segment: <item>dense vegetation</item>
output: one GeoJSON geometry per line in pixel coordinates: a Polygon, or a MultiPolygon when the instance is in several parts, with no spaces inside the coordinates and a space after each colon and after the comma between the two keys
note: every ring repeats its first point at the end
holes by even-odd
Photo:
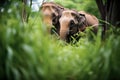
{"type": "Polygon", "coordinates": [[[120,57],[119,59],[120,53],[120,40],[119,31],[118,29],[114,29],[110,24],[109,27],[111,27],[107,32],[108,35],[105,40],[101,40],[101,25],[97,36],[92,35],[93,34],[90,35],[89,29],[87,29],[86,34],[82,33],[80,34],[84,36],[76,43],[74,44],[68,44],[60,40],[58,40],[58,36],[52,35],[47,34],[46,26],[43,23],[39,12],[37,13],[31,14],[29,18],[29,22],[27,23],[22,22],[21,15],[20,16],[21,10],[17,10],[22,8],[21,7],[21,3],[14,3],[9,6],[8,11],[6,11],[0,12],[0,43],[0,80],[6,80],[4,79],[11,80],[118,80],[120,79],[119,74],[120,76],[120,57]],[[91,41],[91,36],[92,36],[93,39],[91,41]]]}

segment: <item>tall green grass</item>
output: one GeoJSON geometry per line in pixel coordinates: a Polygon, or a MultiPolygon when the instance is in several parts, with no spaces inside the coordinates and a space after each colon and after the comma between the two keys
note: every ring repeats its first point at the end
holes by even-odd
{"type": "Polygon", "coordinates": [[[73,44],[68,44],[62,41],[57,39],[58,38],[53,35],[49,35],[47,32],[46,27],[43,23],[41,19],[40,13],[36,13],[36,16],[30,17],[28,23],[23,23],[21,19],[21,15],[19,15],[19,13],[16,9],[11,12],[12,13],[6,14],[2,14],[2,17],[0,23],[0,78],[1,80],[5,79],[10,80],[118,80],[120,79],[119,74],[120,76],[120,57],[119,59],[120,53],[120,37],[115,35],[112,33],[108,36],[106,40],[104,41],[101,40],[101,32],[100,30],[98,34],[92,41],[88,39],[89,34],[79,40],[77,43],[73,44]]]}

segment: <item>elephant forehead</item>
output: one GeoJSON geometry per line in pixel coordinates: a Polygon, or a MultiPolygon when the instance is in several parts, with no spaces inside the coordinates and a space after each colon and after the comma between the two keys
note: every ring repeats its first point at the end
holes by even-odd
{"type": "Polygon", "coordinates": [[[65,20],[64,21],[68,20],[73,19],[73,17],[70,11],[63,11],[61,18],[61,20],[65,20]]]}
{"type": "Polygon", "coordinates": [[[70,11],[63,11],[62,15],[65,16],[72,16],[70,11]]]}
{"type": "Polygon", "coordinates": [[[71,16],[69,15],[74,16],[71,14],[76,14],[76,12],[72,10],[65,10],[65,12],[64,10],[62,14],[67,16],[67,15],[71,16]]]}
{"type": "Polygon", "coordinates": [[[58,16],[58,14],[54,9],[54,8],[50,6],[48,7],[43,7],[41,11],[42,11],[43,15],[47,15],[52,16],[52,12],[53,13],[57,16],[58,16]]]}
{"type": "Polygon", "coordinates": [[[55,6],[57,6],[55,4],[51,3],[45,3],[41,6],[44,7],[55,6]]]}
{"type": "Polygon", "coordinates": [[[53,10],[52,6],[49,6],[45,5],[47,6],[42,6],[41,10],[42,8],[42,11],[48,10],[51,11],[53,10]]]}
{"type": "Polygon", "coordinates": [[[73,20],[75,19],[71,16],[62,16],[59,21],[60,21],[60,23],[67,24],[71,21],[69,20],[73,20]]]}
{"type": "Polygon", "coordinates": [[[46,3],[42,5],[41,8],[43,10],[48,9],[52,9],[57,6],[55,4],[47,3],[46,3]]]}

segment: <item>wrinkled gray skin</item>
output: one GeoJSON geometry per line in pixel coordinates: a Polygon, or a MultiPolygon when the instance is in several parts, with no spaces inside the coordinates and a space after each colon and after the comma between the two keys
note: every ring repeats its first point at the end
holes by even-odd
{"type": "Polygon", "coordinates": [[[60,39],[66,41],[66,42],[70,42],[70,40],[69,40],[71,36],[74,36],[74,34],[80,31],[84,31],[87,26],[91,26],[95,25],[95,29],[97,29],[96,23],[97,25],[98,23],[98,22],[97,18],[93,16],[81,11],[82,12],[77,13],[79,12],[72,10],[64,10],[62,13],[62,15],[60,19],[59,18],[60,26],[60,39]]]}

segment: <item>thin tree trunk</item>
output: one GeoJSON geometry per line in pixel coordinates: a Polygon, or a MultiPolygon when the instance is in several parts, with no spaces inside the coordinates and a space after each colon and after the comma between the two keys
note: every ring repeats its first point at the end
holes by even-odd
{"type": "Polygon", "coordinates": [[[27,21],[27,15],[26,10],[27,0],[22,0],[23,5],[22,14],[22,21],[25,22],[27,21]]]}
{"type": "MultiPolygon", "coordinates": [[[[106,21],[106,10],[105,5],[104,5],[102,0],[96,0],[97,5],[101,15],[102,20],[105,21],[106,21]]],[[[102,37],[103,39],[106,34],[106,31],[107,27],[105,22],[102,22],[103,29],[102,33],[102,37]]]]}
{"type": "MultiPolygon", "coordinates": [[[[119,0],[111,0],[109,4],[110,4],[109,8],[108,6],[109,10],[107,14],[107,21],[111,24],[117,27],[120,27],[120,5],[119,7],[120,3],[119,5],[119,0]]],[[[108,0],[108,1],[109,1],[110,0],[108,0]]]]}
{"type": "MultiPolygon", "coordinates": [[[[29,14],[30,16],[30,11],[26,9],[28,8],[27,0],[22,0],[23,5],[22,12],[22,21],[24,22],[28,22],[29,14]]],[[[32,0],[30,0],[30,3],[29,8],[31,9],[32,4],[32,0]]]]}
{"type": "MultiPolygon", "coordinates": [[[[30,12],[27,12],[29,13],[25,13],[27,14],[26,21],[27,23],[28,21],[28,19],[30,15],[30,12]]],[[[30,0],[30,10],[32,5],[32,0],[30,0]]]]}

